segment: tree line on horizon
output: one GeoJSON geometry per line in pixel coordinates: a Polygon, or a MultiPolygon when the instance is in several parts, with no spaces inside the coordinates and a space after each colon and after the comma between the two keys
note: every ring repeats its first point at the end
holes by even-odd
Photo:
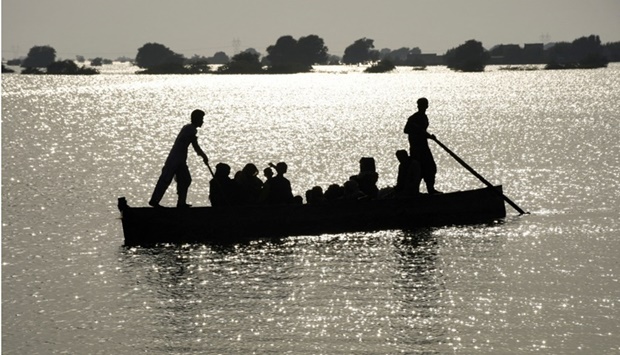
{"type": "MultiPolygon", "coordinates": [[[[338,64],[350,65],[373,64],[365,71],[370,72],[383,72],[392,70],[397,66],[407,66],[421,68],[431,65],[445,65],[454,71],[473,72],[483,71],[487,64],[547,64],[547,69],[590,68],[606,67],[609,62],[620,61],[620,42],[602,44],[599,37],[595,35],[579,38],[571,42],[559,42],[546,45],[540,44],[527,44],[523,47],[516,45],[498,45],[487,51],[479,41],[470,40],[459,46],[449,50],[442,56],[434,54],[425,54],[417,47],[413,48],[403,47],[396,50],[387,49],[376,50],[372,39],[360,38],[346,48],[342,57],[330,55],[323,39],[316,35],[309,35],[296,39],[288,35],[279,38],[276,43],[266,48],[267,54],[261,58],[261,54],[253,48],[249,48],[231,58],[223,52],[217,52],[211,57],[197,56],[188,58],[159,43],[147,43],[138,49],[135,59],[121,58],[133,62],[142,69],[138,74],[234,74],[291,73],[308,72],[312,70],[313,65],[338,64]],[[220,64],[215,70],[209,66],[214,64],[220,64]]],[[[84,56],[77,56],[75,60],[56,60],[56,50],[49,46],[33,46],[24,59],[7,61],[7,65],[18,65],[24,68],[22,74],[96,74],[100,72],[94,67],[113,62],[99,57],[90,60],[90,67],[76,65],[85,61],[84,56]]],[[[9,70],[2,64],[2,71],[9,70]]]]}

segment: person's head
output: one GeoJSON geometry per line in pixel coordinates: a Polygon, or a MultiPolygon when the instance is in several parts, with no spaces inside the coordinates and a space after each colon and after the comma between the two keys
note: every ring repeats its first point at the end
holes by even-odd
{"type": "Polygon", "coordinates": [[[276,171],[277,171],[279,175],[281,175],[287,172],[287,164],[284,162],[278,162],[276,166],[276,171]]]}
{"type": "Polygon", "coordinates": [[[222,163],[218,163],[216,166],[216,170],[214,174],[215,175],[221,177],[225,177],[229,176],[231,169],[231,168],[228,164],[222,163]]]}
{"type": "Polygon", "coordinates": [[[425,98],[419,98],[417,101],[417,105],[419,110],[421,111],[425,111],[428,108],[429,104],[428,100],[425,98]]]}
{"type": "Polygon", "coordinates": [[[245,175],[250,176],[254,176],[258,175],[258,170],[255,164],[251,163],[247,163],[242,170],[245,175]]]}
{"type": "Polygon", "coordinates": [[[345,192],[355,192],[360,190],[359,187],[359,183],[353,179],[350,179],[344,183],[344,186],[345,192]]]}
{"type": "Polygon", "coordinates": [[[273,170],[269,167],[268,167],[263,170],[264,177],[265,176],[267,179],[271,179],[269,178],[273,177],[273,170]]]}
{"type": "Polygon", "coordinates": [[[191,114],[191,122],[194,126],[198,127],[200,127],[203,125],[205,113],[204,111],[196,109],[191,114]]]}
{"type": "Polygon", "coordinates": [[[397,150],[396,152],[396,156],[399,162],[405,162],[408,158],[409,157],[407,151],[405,150],[397,150]]]}

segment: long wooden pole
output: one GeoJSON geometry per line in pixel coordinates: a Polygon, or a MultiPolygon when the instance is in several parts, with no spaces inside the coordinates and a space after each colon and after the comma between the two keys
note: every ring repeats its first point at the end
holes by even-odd
{"type": "Polygon", "coordinates": [[[449,154],[458,162],[465,168],[482,182],[489,187],[493,189],[492,190],[501,195],[504,200],[518,212],[522,215],[525,214],[529,214],[529,212],[526,212],[513,202],[507,196],[495,189],[493,185],[478,173],[466,163],[452,151],[442,143],[434,136],[429,139],[435,140],[434,141],[449,154]]]}

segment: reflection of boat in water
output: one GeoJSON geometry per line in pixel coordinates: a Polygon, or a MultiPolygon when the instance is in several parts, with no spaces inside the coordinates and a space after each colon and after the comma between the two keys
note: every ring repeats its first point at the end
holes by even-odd
{"type": "Polygon", "coordinates": [[[497,186],[494,191],[490,188],[454,192],[435,195],[421,194],[415,197],[371,200],[329,202],[320,204],[278,205],[255,205],[219,207],[165,208],[137,207],[129,207],[125,198],[119,198],[118,206],[121,211],[125,245],[151,245],[159,243],[234,243],[258,239],[305,235],[314,235],[412,228],[418,227],[484,223],[505,217],[506,213],[501,186],[497,186]]]}

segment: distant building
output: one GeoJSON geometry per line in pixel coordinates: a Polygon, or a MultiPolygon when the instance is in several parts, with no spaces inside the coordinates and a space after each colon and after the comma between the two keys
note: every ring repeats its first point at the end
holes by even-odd
{"type": "Polygon", "coordinates": [[[412,61],[411,63],[416,66],[428,66],[445,65],[444,56],[440,56],[434,53],[425,54],[424,53],[420,54],[416,54],[409,57],[412,61]]]}
{"type": "Polygon", "coordinates": [[[491,49],[490,53],[491,57],[490,64],[501,64],[505,65],[524,64],[540,64],[545,62],[545,58],[544,45],[541,43],[528,43],[522,48],[516,44],[499,45],[491,49]]]}

